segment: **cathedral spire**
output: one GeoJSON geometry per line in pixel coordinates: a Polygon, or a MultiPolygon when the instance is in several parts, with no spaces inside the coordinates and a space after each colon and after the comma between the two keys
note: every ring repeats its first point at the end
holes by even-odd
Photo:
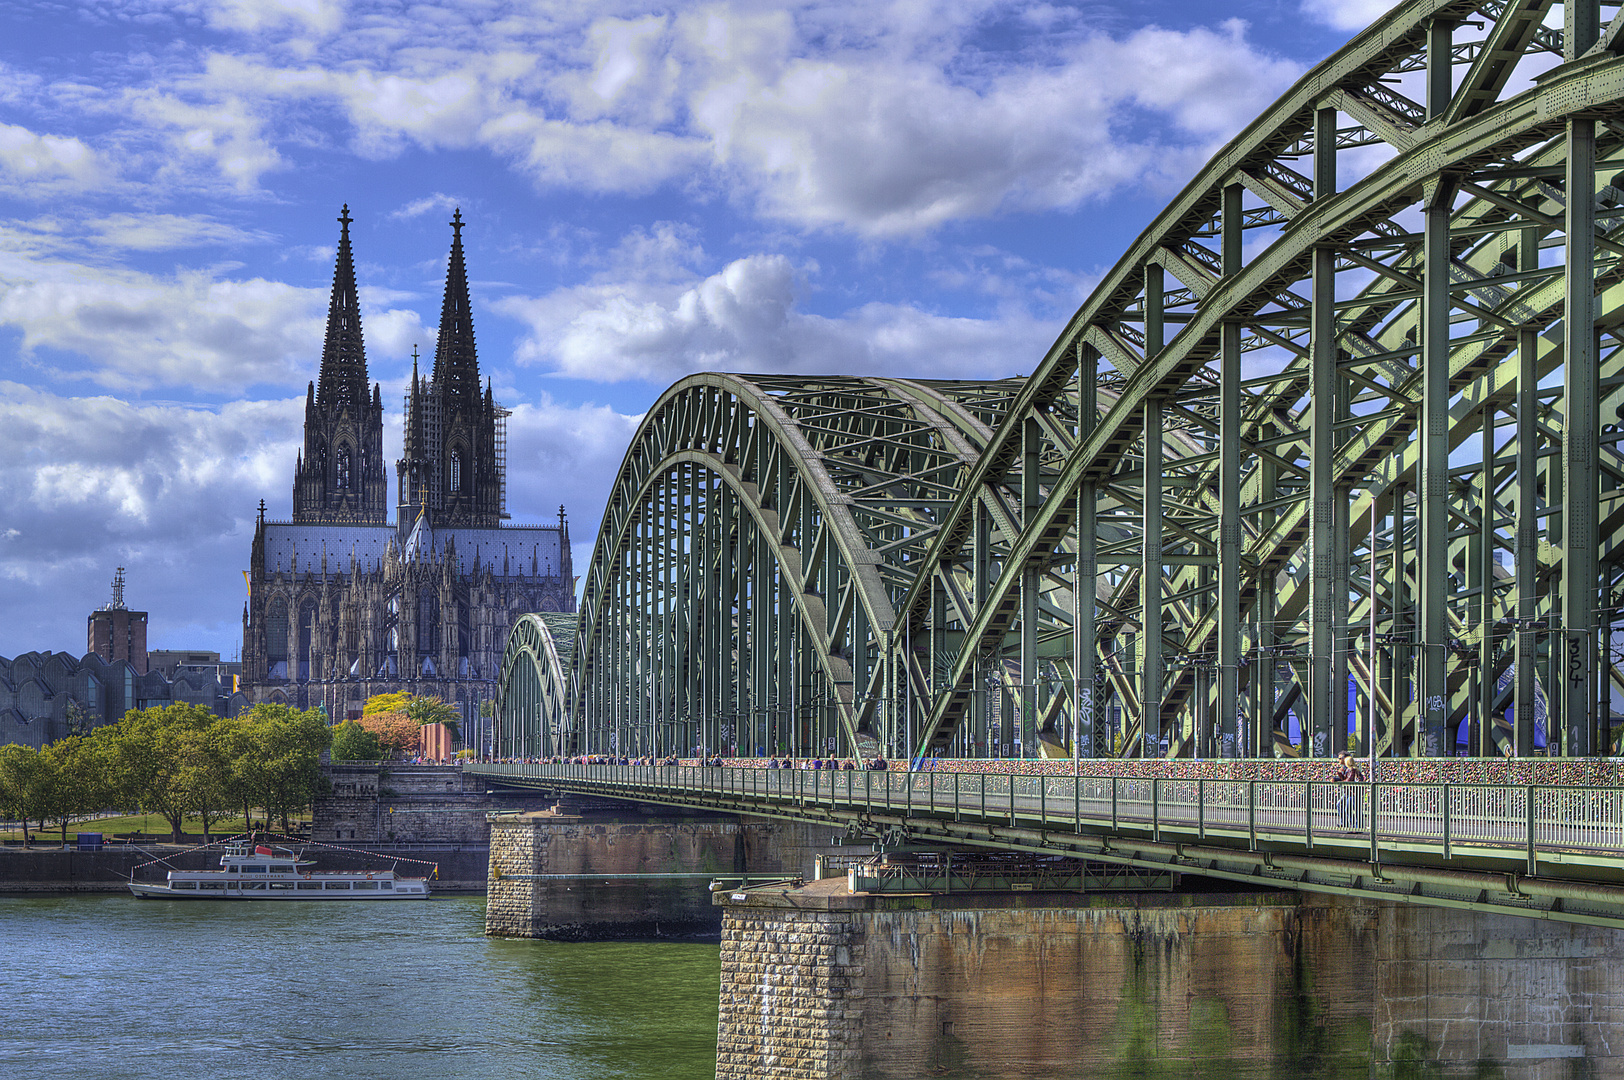
{"type": "Polygon", "coordinates": [[[311,383],[307,392],[304,447],[295,467],[293,518],[297,522],[382,524],[387,518],[387,483],[382,452],[382,406],[376,387],[369,386],[349,228],[351,220],[346,203],[339,218],[341,229],[318,379],[311,383]]]}
{"type": "Polygon", "coordinates": [[[349,230],[351,220],[346,202],[339,218],[341,232],[331,293],[325,341],[320,370],[317,400],[322,407],[349,410],[357,414],[370,400],[366,362],[349,230]]]}
{"type": "Polygon", "coordinates": [[[432,379],[443,396],[447,412],[455,411],[463,402],[478,402],[480,393],[478,367],[461,233],[463,223],[459,207],[450,223],[454,234],[449,260],[432,379]]]}

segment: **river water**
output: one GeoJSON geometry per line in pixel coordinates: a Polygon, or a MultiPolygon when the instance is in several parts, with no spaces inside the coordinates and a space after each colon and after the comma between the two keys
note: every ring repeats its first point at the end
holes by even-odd
{"type": "Polygon", "coordinates": [[[720,947],[714,943],[567,944],[485,938],[483,897],[370,903],[276,903],[147,901],[110,896],[0,900],[0,1004],[0,1074],[18,1077],[111,1080],[169,1078],[463,1080],[602,1080],[606,1078],[701,1078],[714,1076],[720,947]]]}

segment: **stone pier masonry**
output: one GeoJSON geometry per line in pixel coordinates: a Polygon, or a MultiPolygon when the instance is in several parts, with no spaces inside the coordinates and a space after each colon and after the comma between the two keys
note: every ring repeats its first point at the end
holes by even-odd
{"type": "Polygon", "coordinates": [[[716,877],[810,877],[816,855],[831,849],[838,831],[830,827],[713,813],[695,813],[603,800],[574,798],[549,811],[491,816],[486,931],[489,935],[574,940],[635,939],[716,935],[720,930],[721,912],[711,904],[709,884],[716,877]]]}
{"type": "Polygon", "coordinates": [[[1052,894],[850,895],[842,877],[794,889],[755,889],[716,896],[724,910],[717,1080],[820,1080],[839,1077],[1083,1077],[1462,1076],[1527,1080],[1624,1075],[1624,974],[1614,973],[1624,931],[1437,908],[1279,893],[1078,896],[1052,894]]]}

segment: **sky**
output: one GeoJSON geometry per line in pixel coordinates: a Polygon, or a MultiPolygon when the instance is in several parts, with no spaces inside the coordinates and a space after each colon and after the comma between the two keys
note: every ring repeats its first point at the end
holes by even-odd
{"type": "Polygon", "coordinates": [[[587,564],[607,493],[640,416],[670,382],[695,371],[834,373],[973,379],[1029,373],[1096,282],[1203,162],[1297,79],[1385,9],[1383,0],[822,0],[656,6],[640,3],[346,3],[339,0],[0,0],[0,654],[84,650],[86,615],[108,602],[115,567],[126,567],[126,605],[149,612],[149,648],[208,649],[236,659],[255,510],[287,518],[307,382],[317,376],[341,205],[349,204],[370,376],[383,388],[386,460],[400,454],[400,405],[416,348],[431,356],[455,209],[461,208],[480,363],[509,419],[508,503],[515,522],[551,522],[567,507],[577,568],[587,564]]]}

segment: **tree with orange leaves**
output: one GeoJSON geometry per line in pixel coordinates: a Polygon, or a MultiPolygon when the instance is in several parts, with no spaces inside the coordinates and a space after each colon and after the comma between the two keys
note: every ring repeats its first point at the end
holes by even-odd
{"type": "Polygon", "coordinates": [[[366,713],[355,722],[377,738],[380,749],[387,754],[412,754],[418,749],[420,738],[420,725],[403,711],[366,713]]]}

